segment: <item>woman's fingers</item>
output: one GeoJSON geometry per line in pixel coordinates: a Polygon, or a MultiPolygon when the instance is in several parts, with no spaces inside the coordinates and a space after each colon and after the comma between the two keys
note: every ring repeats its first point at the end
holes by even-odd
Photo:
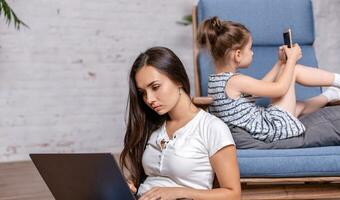
{"type": "Polygon", "coordinates": [[[157,187],[153,188],[145,193],[143,195],[140,199],[141,200],[157,200],[161,198],[161,196],[158,191],[159,189],[160,188],[157,187]]]}
{"type": "Polygon", "coordinates": [[[131,180],[127,180],[127,182],[131,192],[136,193],[137,191],[137,189],[131,180]]]}

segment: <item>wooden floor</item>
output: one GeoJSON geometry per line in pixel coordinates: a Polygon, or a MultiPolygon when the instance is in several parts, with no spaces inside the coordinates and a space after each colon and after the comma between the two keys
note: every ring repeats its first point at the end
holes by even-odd
{"type": "MultiPolygon", "coordinates": [[[[48,188],[42,179],[31,161],[23,161],[25,162],[0,163],[0,200],[54,200],[54,199],[48,188]]],[[[243,187],[242,196],[242,200],[258,200],[273,199],[277,200],[288,199],[287,196],[289,196],[293,199],[320,199],[320,190],[323,194],[323,199],[328,196],[329,200],[340,200],[340,184],[336,184],[332,187],[328,187],[327,184],[321,185],[309,184],[309,187],[302,187],[299,185],[293,184],[284,186],[280,185],[280,180],[277,180],[277,185],[273,185],[273,183],[269,183],[267,185],[248,185],[247,187],[243,187]],[[269,198],[264,198],[265,195],[269,198]],[[339,198],[333,198],[338,196],[339,198]]],[[[251,184],[252,180],[244,180],[251,184]]],[[[293,178],[288,181],[295,181],[293,178]]]]}
{"type": "Polygon", "coordinates": [[[24,162],[2,163],[0,165],[0,200],[54,200],[54,199],[48,188],[40,176],[38,172],[31,161],[22,161],[24,162]]]}

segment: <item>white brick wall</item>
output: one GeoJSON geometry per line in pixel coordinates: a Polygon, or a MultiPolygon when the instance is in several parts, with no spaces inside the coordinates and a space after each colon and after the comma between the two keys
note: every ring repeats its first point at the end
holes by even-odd
{"type": "Polygon", "coordinates": [[[28,152],[89,152],[110,151],[117,152],[121,150],[124,133],[124,116],[128,89],[127,84],[128,70],[136,56],[147,48],[156,45],[168,46],[176,52],[183,60],[190,73],[192,71],[191,32],[191,27],[178,26],[175,22],[180,19],[183,15],[191,13],[191,6],[194,1],[119,0],[104,0],[97,1],[83,0],[33,0],[29,2],[22,0],[8,0],[10,4],[19,16],[29,25],[30,29],[23,28],[19,33],[11,27],[7,27],[1,19],[0,28],[0,161],[28,159],[28,152]]]}
{"type": "MultiPolygon", "coordinates": [[[[135,57],[146,48],[157,45],[167,46],[175,51],[185,65],[191,80],[193,80],[192,55],[192,31],[190,26],[185,27],[175,24],[183,15],[191,14],[191,6],[197,0],[173,0],[169,1],[147,0],[101,0],[97,1],[83,0],[29,0],[7,0],[16,12],[31,28],[18,31],[6,26],[2,18],[0,22],[0,161],[7,161],[28,159],[28,152],[97,152],[106,151],[117,152],[121,151],[124,132],[124,116],[128,90],[127,85],[128,71],[135,57]]],[[[339,30],[339,0],[314,0],[316,6],[317,42],[318,56],[321,66],[327,66],[327,69],[340,72],[339,66],[340,40],[336,34],[339,30]]]]}
{"type": "Polygon", "coordinates": [[[314,45],[315,47],[316,53],[320,68],[340,73],[340,26],[340,0],[312,0],[313,4],[315,20],[315,28],[316,32],[315,37],[316,37],[314,45]]]}

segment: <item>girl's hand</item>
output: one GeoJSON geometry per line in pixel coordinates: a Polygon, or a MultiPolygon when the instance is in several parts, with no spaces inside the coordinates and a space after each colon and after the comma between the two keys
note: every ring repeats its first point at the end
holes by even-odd
{"type": "Polygon", "coordinates": [[[283,45],[279,47],[278,57],[281,62],[286,62],[286,55],[284,50],[284,46],[283,45]]]}
{"type": "Polygon", "coordinates": [[[134,184],[132,180],[128,179],[127,181],[128,187],[129,185],[130,190],[132,193],[136,193],[137,191],[137,189],[134,184]]]}
{"type": "Polygon", "coordinates": [[[183,188],[177,187],[155,187],[143,194],[143,196],[138,200],[173,200],[177,199],[182,198],[184,197],[183,192],[183,188]]]}
{"type": "Polygon", "coordinates": [[[287,57],[287,60],[292,60],[296,62],[297,61],[302,58],[302,52],[300,46],[296,43],[290,48],[288,48],[287,45],[284,45],[284,51],[287,57]]]}

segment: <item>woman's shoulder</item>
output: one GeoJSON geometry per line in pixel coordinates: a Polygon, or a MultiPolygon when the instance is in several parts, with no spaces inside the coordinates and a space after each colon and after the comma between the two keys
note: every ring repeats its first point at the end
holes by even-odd
{"type": "Polygon", "coordinates": [[[219,118],[203,110],[202,111],[202,116],[200,122],[200,124],[208,128],[215,128],[213,127],[220,128],[224,128],[229,129],[227,125],[219,118]]]}
{"type": "Polygon", "coordinates": [[[224,142],[230,144],[234,144],[234,142],[229,127],[219,118],[205,111],[203,111],[201,120],[199,125],[200,129],[199,130],[199,134],[207,144],[212,144],[210,143],[216,144],[220,142],[224,142]]]}

